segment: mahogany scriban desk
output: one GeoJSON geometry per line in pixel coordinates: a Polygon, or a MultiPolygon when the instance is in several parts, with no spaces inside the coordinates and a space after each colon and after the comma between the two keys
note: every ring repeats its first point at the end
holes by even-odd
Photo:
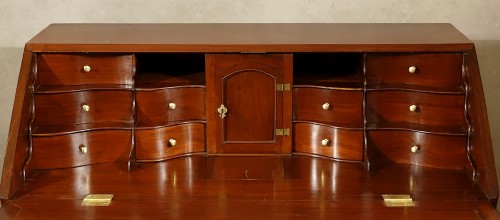
{"type": "Polygon", "coordinates": [[[487,116],[477,58],[473,43],[449,24],[52,24],[26,44],[16,94],[0,191],[3,206],[1,216],[28,218],[38,216],[83,218],[94,217],[138,218],[145,217],[264,217],[283,218],[304,216],[315,217],[403,218],[456,217],[464,218],[495,217],[498,189],[487,116]],[[86,194],[114,194],[109,207],[91,207],[79,205],[86,194]],[[405,194],[411,196],[415,207],[386,207],[382,194],[405,194]]]}

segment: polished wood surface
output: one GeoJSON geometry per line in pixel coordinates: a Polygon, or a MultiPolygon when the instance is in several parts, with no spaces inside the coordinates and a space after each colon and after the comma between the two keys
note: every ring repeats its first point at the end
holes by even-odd
{"type": "Polygon", "coordinates": [[[138,127],[159,126],[168,124],[177,123],[180,121],[195,120],[205,120],[205,87],[176,87],[150,91],[136,91],[136,126],[138,127]]]}
{"type": "Polygon", "coordinates": [[[34,96],[36,110],[34,118],[33,124],[42,126],[51,125],[63,125],[82,124],[86,123],[107,121],[112,122],[132,122],[132,91],[77,91],[79,92],[66,93],[38,94],[34,96]],[[89,107],[88,111],[84,110],[84,105],[89,107]]]}
{"type": "Polygon", "coordinates": [[[477,219],[481,216],[490,215],[494,218],[498,216],[494,209],[486,205],[484,201],[477,201],[478,195],[473,183],[463,171],[426,168],[408,165],[397,165],[367,172],[362,164],[337,162],[319,158],[295,156],[273,157],[210,157],[197,156],[179,158],[163,162],[139,164],[138,168],[128,172],[126,163],[90,165],[71,169],[38,170],[10,201],[5,201],[0,213],[7,218],[26,219],[100,219],[104,218],[123,219],[149,219],[161,217],[176,219],[219,219],[223,218],[238,219],[282,218],[319,219],[324,218],[387,219],[477,219]],[[81,200],[89,193],[106,193],[115,195],[109,207],[95,207],[81,206],[81,200]],[[410,194],[415,203],[415,207],[385,207],[381,194],[410,194]]]}
{"type": "Polygon", "coordinates": [[[67,54],[41,54],[37,56],[37,79],[39,84],[44,85],[71,85],[94,84],[133,84],[133,59],[132,55],[111,55],[67,54]],[[89,67],[88,72],[84,71],[84,65],[89,67]]]}
{"type": "Polygon", "coordinates": [[[405,131],[385,130],[383,131],[372,131],[368,132],[368,144],[371,146],[369,152],[371,158],[377,158],[371,163],[384,163],[384,160],[421,166],[426,167],[453,169],[464,169],[466,158],[466,153],[467,140],[465,135],[443,135],[429,134],[421,132],[405,131]],[[416,147],[416,151],[412,153],[412,147],[416,147]]]}
{"type": "Polygon", "coordinates": [[[23,182],[23,170],[31,164],[25,164],[28,153],[29,140],[25,135],[31,121],[31,117],[32,103],[33,95],[29,85],[33,84],[35,79],[35,75],[32,70],[32,63],[35,59],[33,53],[25,48],[22,60],[16,91],[9,130],[9,132],[4,160],[4,164],[2,172],[2,180],[0,186],[0,197],[4,199],[12,195],[23,182]]]}
{"type": "Polygon", "coordinates": [[[138,161],[157,161],[184,154],[201,153],[206,152],[205,147],[205,123],[186,123],[182,124],[152,129],[136,129],[135,137],[136,157],[138,161]]]}
{"type": "Polygon", "coordinates": [[[315,24],[311,23],[293,24],[240,24],[51,24],[27,43],[27,48],[35,52],[42,51],[68,51],[121,52],[133,51],[144,52],[224,52],[312,52],[393,51],[438,51],[464,51],[473,48],[473,43],[450,24],[315,24]]]}
{"type": "Polygon", "coordinates": [[[293,89],[293,111],[294,109],[293,120],[304,121],[313,121],[333,125],[349,125],[352,127],[363,128],[363,91],[346,91],[323,88],[313,88],[302,87],[293,89]]]}
{"type": "Polygon", "coordinates": [[[119,208],[101,212],[106,216],[148,216],[177,213],[182,217],[196,217],[196,213],[208,213],[209,218],[255,217],[254,213],[265,209],[276,218],[300,217],[302,212],[317,218],[345,217],[345,213],[361,213],[360,218],[421,218],[475,217],[492,216],[499,195],[483,91],[474,45],[450,24],[99,24],[56,24],[50,26],[26,44],[7,147],[0,193],[5,209],[0,209],[0,216],[10,216],[18,210],[28,216],[50,216],[57,204],[65,210],[55,214],[64,217],[96,213],[96,209],[76,208],[85,192],[102,193],[111,185],[119,208]],[[409,193],[416,201],[417,207],[400,209],[386,208],[379,197],[384,193],[409,193]],[[217,110],[223,104],[229,110],[222,119],[217,110]],[[290,133],[280,137],[278,129],[290,129],[290,133]],[[207,154],[214,157],[188,156],[194,154],[207,154]],[[143,214],[148,206],[153,214],[143,214]],[[255,204],[256,198],[268,201],[255,204]],[[189,186],[179,189],[183,181],[189,186]],[[176,209],[163,208],[172,204],[176,209]],[[196,182],[205,179],[201,186],[196,182]]]}
{"type": "Polygon", "coordinates": [[[103,131],[99,131],[83,132],[66,135],[51,136],[45,137],[33,137],[33,154],[32,158],[36,169],[48,169],[74,167],[84,165],[97,163],[126,162],[128,161],[131,149],[131,130],[107,130],[103,131]],[[84,153],[81,149],[82,147],[86,148],[84,153]]]}
{"type": "Polygon", "coordinates": [[[361,128],[356,130],[350,130],[344,129],[309,123],[294,123],[293,130],[293,136],[294,140],[293,145],[293,153],[299,153],[316,155],[330,157],[336,159],[362,162],[363,156],[363,132],[361,128]],[[327,140],[323,144],[323,140],[327,140]]]}
{"type": "MultiPolygon", "coordinates": [[[[283,129],[283,97],[291,94],[277,91],[277,84],[283,83],[284,75],[291,74],[290,72],[283,72],[286,57],[282,55],[257,55],[253,54],[231,55],[219,55],[208,55],[206,59],[213,59],[213,65],[207,70],[207,74],[215,78],[215,99],[209,101],[215,103],[214,108],[207,108],[207,114],[216,114],[216,118],[207,118],[207,123],[216,125],[216,153],[282,153],[283,138],[288,138],[276,135],[276,129],[283,129]],[[228,112],[222,118],[217,109],[224,105],[228,112]]],[[[292,120],[288,117],[287,121],[292,120]]]]}
{"type": "Polygon", "coordinates": [[[424,54],[388,53],[374,53],[367,55],[365,68],[366,70],[366,79],[368,84],[410,84],[432,86],[460,86],[462,82],[462,71],[463,53],[440,53],[424,54]],[[409,72],[409,67],[415,67],[414,73],[409,72]]]}
{"type": "Polygon", "coordinates": [[[439,126],[447,126],[466,127],[466,123],[464,113],[465,104],[463,95],[458,95],[438,94],[417,92],[395,91],[373,91],[367,93],[366,112],[367,122],[400,122],[439,126]],[[416,109],[412,112],[410,108],[413,104],[416,109]]]}
{"type": "Polygon", "coordinates": [[[468,166],[467,170],[474,176],[487,198],[491,200],[493,204],[497,204],[499,190],[496,182],[497,176],[493,154],[493,150],[487,112],[486,105],[484,98],[484,95],[477,57],[475,49],[466,53],[466,60],[467,68],[465,68],[465,74],[467,83],[471,86],[471,90],[467,98],[467,103],[469,104],[468,113],[470,114],[469,118],[472,129],[470,136],[470,159],[474,165],[468,166]]]}

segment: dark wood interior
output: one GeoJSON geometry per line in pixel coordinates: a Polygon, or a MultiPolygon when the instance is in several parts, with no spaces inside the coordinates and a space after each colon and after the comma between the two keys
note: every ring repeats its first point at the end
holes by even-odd
{"type": "Polygon", "coordinates": [[[16,93],[0,191],[1,204],[0,217],[33,219],[38,218],[183,218],[292,218],[423,219],[493,219],[498,217],[495,207],[498,199],[498,187],[483,92],[474,44],[449,24],[52,24],[26,44],[16,93]],[[114,194],[109,207],[81,206],[82,199],[89,194],[114,194]],[[412,206],[391,207],[381,195],[407,194],[414,202],[412,206]]]}

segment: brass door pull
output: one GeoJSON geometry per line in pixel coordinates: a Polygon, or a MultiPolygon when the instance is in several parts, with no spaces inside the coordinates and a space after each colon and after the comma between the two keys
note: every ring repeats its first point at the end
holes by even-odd
{"type": "Polygon", "coordinates": [[[221,105],[217,110],[219,114],[220,117],[223,118],[225,117],[227,112],[227,108],[222,104],[221,105]]]}

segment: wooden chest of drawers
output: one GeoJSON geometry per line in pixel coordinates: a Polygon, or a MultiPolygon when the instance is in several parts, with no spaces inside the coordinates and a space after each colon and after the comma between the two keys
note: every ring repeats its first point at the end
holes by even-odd
{"type": "Polygon", "coordinates": [[[367,173],[400,165],[462,172],[478,192],[477,201],[487,200],[496,205],[498,189],[484,99],[474,45],[449,24],[382,24],[378,25],[360,24],[244,24],[99,25],[83,24],[78,25],[52,25],[28,43],[24,54],[12,120],[0,194],[3,199],[12,198],[19,186],[38,170],[81,167],[105,163],[127,163],[130,171],[143,164],[154,163],[184,156],[198,155],[219,156],[242,156],[303,155],[322,158],[333,163],[351,163],[363,165],[367,173]]]}

